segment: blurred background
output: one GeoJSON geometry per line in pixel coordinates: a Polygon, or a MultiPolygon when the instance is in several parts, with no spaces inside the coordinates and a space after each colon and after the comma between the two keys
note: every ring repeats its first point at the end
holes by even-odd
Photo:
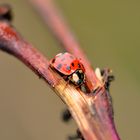
{"type": "MultiPolygon", "coordinates": [[[[140,130],[140,120],[139,122],[140,114],[140,92],[139,94],[140,86],[140,66],[139,62],[140,58],[140,5],[140,1],[134,0],[124,0],[112,1],[110,0],[94,1],[89,0],[85,1],[77,0],[56,0],[57,3],[75,35],[78,39],[83,49],[92,63],[93,67],[98,67],[102,68],[107,67],[112,68],[113,72],[117,79],[111,84],[111,94],[113,98],[115,117],[116,126],[122,140],[135,140],[140,138],[139,134],[140,130]]],[[[68,135],[75,133],[76,127],[75,121],[64,125],[60,118],[61,113],[65,106],[60,99],[56,96],[52,90],[29,69],[23,64],[15,58],[7,54],[0,51],[0,139],[3,140],[56,140],[65,140],[68,135]]],[[[58,44],[58,42],[53,38],[45,24],[34,9],[29,4],[27,0],[0,0],[0,3],[8,3],[13,7],[14,19],[13,24],[22,35],[45,55],[50,59],[58,53],[63,51],[58,44]]]]}

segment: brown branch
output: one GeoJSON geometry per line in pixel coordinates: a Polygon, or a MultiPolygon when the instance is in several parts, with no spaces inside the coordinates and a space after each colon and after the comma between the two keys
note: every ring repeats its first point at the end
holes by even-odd
{"type": "MultiPolygon", "coordinates": [[[[5,21],[1,21],[0,24],[0,49],[9,53],[13,55],[20,60],[36,73],[39,77],[43,78],[57,94],[68,106],[69,110],[71,111],[72,115],[76,122],[81,132],[86,140],[119,140],[119,137],[117,133],[115,128],[113,119],[112,106],[109,93],[108,92],[105,87],[102,87],[96,96],[95,97],[92,93],[88,95],[75,88],[75,86],[66,83],[63,78],[54,71],[49,67],[49,61],[30,44],[25,41],[24,40],[10,24],[9,22],[5,21]]],[[[85,61],[86,65],[88,61],[83,57],[85,61]]],[[[80,48],[75,47],[80,51],[77,53],[81,52],[80,48]]],[[[86,67],[86,69],[90,69],[89,72],[91,69],[90,67],[86,67]]],[[[95,78],[97,77],[93,77],[91,78],[95,78]]],[[[94,82],[96,81],[95,79],[94,82]]]]}

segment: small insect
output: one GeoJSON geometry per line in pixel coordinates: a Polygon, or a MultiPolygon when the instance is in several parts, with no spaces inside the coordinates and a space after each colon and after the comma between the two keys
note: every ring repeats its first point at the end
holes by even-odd
{"type": "Polygon", "coordinates": [[[83,65],[80,61],[79,59],[78,59],[74,56],[69,53],[65,52],[66,53],[60,53],[55,56],[55,58],[53,58],[50,62],[50,66],[53,68],[63,76],[65,80],[67,80],[74,84],[74,85],[79,86],[83,84],[85,80],[85,69],[83,65]]]}

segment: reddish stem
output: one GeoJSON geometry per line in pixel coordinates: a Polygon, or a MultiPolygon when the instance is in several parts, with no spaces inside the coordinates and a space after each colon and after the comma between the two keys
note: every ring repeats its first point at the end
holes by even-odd
{"type": "Polygon", "coordinates": [[[14,28],[11,27],[9,23],[5,22],[0,22],[0,49],[1,49],[17,57],[18,58],[29,67],[40,77],[44,79],[45,79],[46,82],[50,84],[48,85],[54,86],[57,82],[56,83],[56,78],[54,78],[52,74],[48,68],[49,67],[49,63],[47,59],[38,51],[34,48],[33,49],[32,45],[23,40],[21,36],[16,32],[14,28]]]}

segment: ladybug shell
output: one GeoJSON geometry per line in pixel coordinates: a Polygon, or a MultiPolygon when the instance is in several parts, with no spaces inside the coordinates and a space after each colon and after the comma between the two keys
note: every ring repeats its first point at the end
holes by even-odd
{"type": "Polygon", "coordinates": [[[51,60],[51,66],[55,68],[56,70],[65,75],[70,75],[76,71],[76,70],[81,69],[84,73],[85,69],[83,65],[80,61],[79,59],[78,59],[74,56],[69,53],[65,52],[67,53],[61,53],[55,56],[55,58],[51,60]]]}

